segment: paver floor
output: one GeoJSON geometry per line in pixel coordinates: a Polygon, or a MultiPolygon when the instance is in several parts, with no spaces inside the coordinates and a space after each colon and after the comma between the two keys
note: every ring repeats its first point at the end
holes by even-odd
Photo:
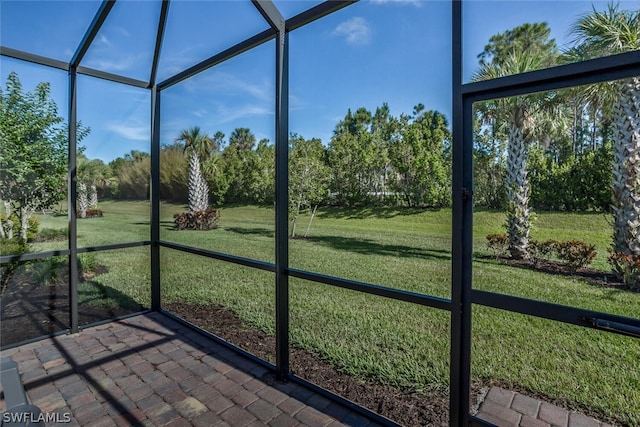
{"type": "MultiPolygon", "coordinates": [[[[362,426],[377,425],[370,420],[297,384],[291,383],[282,384],[273,380],[268,369],[230,350],[160,313],[150,313],[85,329],[80,333],[49,338],[2,352],[2,356],[10,356],[18,363],[24,385],[31,403],[38,406],[49,419],[47,426],[133,426],[137,425],[198,426],[255,426],[262,425],[285,426],[330,426],[347,425],[362,426]]],[[[0,403],[0,412],[5,408],[3,399],[0,403]]]]}
{"type": "Polygon", "coordinates": [[[552,426],[567,427],[611,427],[611,426],[577,412],[568,410],[530,397],[516,392],[497,387],[492,387],[478,409],[477,417],[501,427],[511,426],[516,427],[548,427],[552,426]]]}
{"type": "MultiPolygon", "coordinates": [[[[85,329],[80,333],[49,338],[1,352],[1,356],[11,356],[18,364],[24,386],[31,403],[39,407],[48,419],[47,426],[256,426],[262,425],[283,426],[373,426],[378,424],[295,383],[282,384],[273,379],[268,369],[232,351],[160,313],[150,313],[85,329]]],[[[498,387],[492,387],[478,408],[477,417],[499,426],[544,427],[611,427],[592,418],[498,387]]],[[[4,400],[0,398],[0,412],[4,411],[4,400]]]]}

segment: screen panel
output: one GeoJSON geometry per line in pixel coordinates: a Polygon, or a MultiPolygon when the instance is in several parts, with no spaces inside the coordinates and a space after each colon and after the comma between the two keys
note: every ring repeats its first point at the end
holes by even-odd
{"type": "Polygon", "coordinates": [[[441,36],[451,32],[451,5],[446,2],[358,2],[290,33],[290,140],[289,175],[290,265],[294,268],[443,297],[450,297],[451,243],[451,195],[450,118],[451,41],[441,36]]]}

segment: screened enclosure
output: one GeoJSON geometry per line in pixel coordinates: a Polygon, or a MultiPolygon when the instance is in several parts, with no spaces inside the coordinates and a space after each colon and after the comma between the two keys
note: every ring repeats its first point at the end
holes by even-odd
{"type": "MultiPolygon", "coordinates": [[[[640,425],[640,293],[606,281],[614,280],[603,251],[594,261],[596,279],[587,283],[569,271],[528,270],[519,265],[505,265],[486,250],[485,236],[503,230],[503,216],[496,222],[489,199],[490,175],[497,164],[484,144],[502,157],[533,163],[525,153],[491,143],[519,132],[506,119],[534,109],[534,99],[544,98],[551,117],[571,108],[580,88],[629,87],[627,104],[619,100],[585,101],[584,108],[600,105],[581,129],[586,154],[593,146],[594,165],[632,152],[640,142],[639,105],[640,45],[590,52],[553,63],[538,61],[481,75],[476,66],[478,43],[485,45],[482,14],[491,8],[495,21],[521,24],[527,21],[512,4],[474,1],[144,1],[74,2],[2,2],[1,63],[4,100],[21,82],[6,78],[14,71],[27,89],[47,81],[46,94],[34,100],[58,99],[53,140],[58,141],[56,172],[65,176],[64,182],[50,184],[54,166],[44,165],[31,176],[16,179],[24,163],[3,161],[3,224],[39,196],[43,201],[53,190],[33,192],[37,182],[58,187],[56,202],[33,204],[33,214],[50,235],[30,238],[30,247],[2,246],[2,349],[10,348],[53,334],[81,332],[84,327],[150,310],[158,311],[225,340],[230,347],[261,361],[281,381],[313,383],[334,399],[354,399],[343,390],[332,390],[305,362],[304,350],[345,373],[366,379],[363,393],[381,384],[434,403],[430,411],[445,413],[422,421],[460,426],[501,424],[504,420],[483,414],[481,403],[494,384],[541,400],[531,416],[540,418],[545,402],[558,403],[611,423],[640,425]],[[442,111],[442,150],[451,165],[436,172],[443,183],[438,207],[426,206],[389,184],[400,176],[400,168],[369,160],[378,172],[360,212],[333,191],[326,212],[310,201],[304,215],[290,188],[299,182],[291,159],[299,133],[313,134],[310,121],[329,129],[316,147],[337,147],[340,130],[326,93],[351,117],[358,117],[356,101],[380,107],[365,120],[373,130],[389,106],[404,109],[397,122],[421,122],[423,108],[442,111]],[[187,172],[197,160],[208,170],[206,198],[216,201],[221,226],[211,231],[177,230],[175,224],[198,177],[187,172]],[[190,157],[183,131],[203,123],[227,129],[232,135],[211,136],[212,158],[190,157]],[[626,112],[628,137],[608,157],[595,157],[618,130],[596,135],[608,106],[626,112]],[[219,315],[220,321],[200,324],[194,307],[219,315]],[[8,204],[14,193],[32,194],[12,207],[8,204]],[[234,332],[245,327],[261,331],[247,338],[234,332]],[[404,237],[396,239],[388,221],[396,221],[404,237]],[[106,164],[118,171],[117,180],[103,171],[106,164]],[[235,170],[245,170],[244,179],[231,179],[235,170]],[[418,95],[411,106],[401,98],[418,95]],[[244,122],[259,130],[250,136],[244,122]],[[258,196],[247,203],[248,188],[258,196]],[[402,201],[389,208],[385,198],[402,201]],[[338,52],[339,40],[349,48],[338,52]]],[[[607,192],[603,209],[594,202],[575,216],[565,201],[540,214],[532,233],[538,239],[601,241],[612,222],[607,192]]],[[[382,423],[398,422],[380,404],[367,403],[360,410],[382,423]]],[[[520,200],[542,194],[542,179],[532,172],[520,200]]],[[[632,211],[624,221],[638,222],[637,200],[632,194],[613,210],[632,211]]],[[[9,144],[8,129],[18,129],[6,113],[2,144],[9,144]]],[[[610,175],[583,182],[586,194],[610,175]]],[[[544,3],[539,13],[552,21],[554,8],[544,3]]],[[[435,182],[436,171],[430,169],[425,181],[435,182]]],[[[574,139],[574,160],[583,156],[574,139]]],[[[637,2],[621,4],[637,12],[637,2]]],[[[566,200],[579,199],[575,190],[566,200]]]]}

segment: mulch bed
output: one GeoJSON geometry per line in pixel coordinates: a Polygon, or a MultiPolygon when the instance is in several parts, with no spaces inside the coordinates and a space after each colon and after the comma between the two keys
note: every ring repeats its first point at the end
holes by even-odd
{"type": "MultiPolygon", "coordinates": [[[[8,280],[0,301],[0,346],[6,346],[23,341],[55,333],[69,328],[69,290],[68,269],[65,262],[64,269],[48,284],[41,284],[29,273],[16,274],[8,280]]],[[[84,325],[132,313],[143,309],[135,310],[128,309],[118,306],[111,306],[80,304],[78,309],[79,325],[84,325]]],[[[92,271],[84,274],[83,280],[90,280],[96,275],[107,271],[105,267],[99,265],[92,271]]]]}
{"type": "Polygon", "coordinates": [[[541,260],[535,263],[528,260],[518,260],[507,257],[500,256],[498,257],[485,255],[475,256],[479,259],[496,259],[500,262],[508,265],[550,274],[563,276],[581,280],[592,286],[602,287],[610,289],[624,290],[630,292],[640,292],[640,289],[631,289],[620,280],[615,274],[605,272],[587,267],[585,267],[574,270],[562,263],[551,260],[541,260]]]}
{"type": "MultiPolygon", "coordinates": [[[[433,426],[447,426],[449,421],[449,396],[447,390],[436,390],[426,395],[346,374],[323,360],[318,355],[293,346],[290,350],[290,365],[294,374],[403,425],[412,426],[426,425],[433,426]]],[[[223,307],[180,302],[164,304],[163,308],[239,347],[263,359],[274,363],[275,337],[247,324],[231,311],[223,307]]],[[[473,405],[477,405],[488,385],[478,382],[473,385],[473,405]]]]}
{"type": "MultiPolygon", "coordinates": [[[[378,383],[373,380],[358,378],[342,372],[315,354],[293,346],[290,350],[290,364],[294,374],[403,425],[412,426],[422,425],[445,426],[449,421],[449,399],[448,390],[434,390],[426,394],[378,383]]],[[[50,284],[32,285],[35,281],[25,277],[9,281],[0,301],[0,345],[4,346],[56,332],[68,328],[69,298],[68,276],[63,275],[50,284]]],[[[270,362],[275,363],[275,338],[241,320],[236,314],[224,307],[175,302],[166,304],[163,308],[247,351],[270,362]]],[[[590,269],[571,271],[561,264],[550,261],[546,261],[533,265],[527,262],[504,258],[499,260],[509,265],[582,279],[592,285],[618,289],[627,288],[612,275],[590,269]]],[[[490,386],[498,386],[513,390],[567,408],[566,402],[554,400],[513,384],[506,384],[496,381],[486,381],[474,380],[471,393],[472,409],[477,407],[490,386]]],[[[79,311],[79,324],[87,324],[131,313],[130,308],[81,305],[79,311]]],[[[597,418],[600,414],[590,413],[589,408],[573,408],[597,418]]],[[[88,272],[87,281],[93,277],[88,272]]]]}

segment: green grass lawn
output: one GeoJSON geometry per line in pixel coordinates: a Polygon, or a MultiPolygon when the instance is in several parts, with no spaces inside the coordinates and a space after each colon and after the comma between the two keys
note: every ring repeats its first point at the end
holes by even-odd
{"type": "MultiPolygon", "coordinates": [[[[640,341],[611,334],[483,307],[473,307],[472,377],[499,381],[506,385],[523,387],[576,408],[585,408],[626,425],[640,425],[640,341]]],[[[291,279],[291,341],[320,355],[346,372],[425,392],[448,388],[449,364],[449,313],[299,280],[291,279]]],[[[449,298],[451,283],[451,210],[430,211],[403,209],[329,209],[319,209],[308,239],[289,240],[291,267],[449,298]]],[[[230,308],[248,322],[268,332],[274,332],[274,275],[168,249],[161,249],[163,301],[183,301],[221,304],[230,308]]],[[[474,288],[640,318],[640,294],[597,287],[579,280],[503,265],[487,256],[486,234],[503,232],[504,214],[481,210],[474,215],[474,288]]],[[[274,258],[274,209],[262,207],[229,207],[222,210],[219,229],[206,232],[176,231],[172,229],[172,216],[186,207],[163,203],[161,210],[161,236],[162,240],[273,262],[274,258]]],[[[101,202],[105,217],[79,221],[79,247],[148,239],[148,202],[101,202]]],[[[593,266],[604,271],[609,270],[606,261],[611,232],[608,218],[602,214],[538,213],[531,236],[538,240],[582,240],[597,246],[598,254],[593,266]]],[[[97,253],[98,261],[109,266],[109,273],[96,277],[95,281],[148,305],[148,247],[97,253]]],[[[66,227],[66,218],[40,216],[42,228],[66,227]]],[[[33,244],[33,250],[49,250],[54,245],[65,247],[67,242],[33,244]]],[[[304,233],[307,217],[299,220],[298,231],[304,233]]]]}

